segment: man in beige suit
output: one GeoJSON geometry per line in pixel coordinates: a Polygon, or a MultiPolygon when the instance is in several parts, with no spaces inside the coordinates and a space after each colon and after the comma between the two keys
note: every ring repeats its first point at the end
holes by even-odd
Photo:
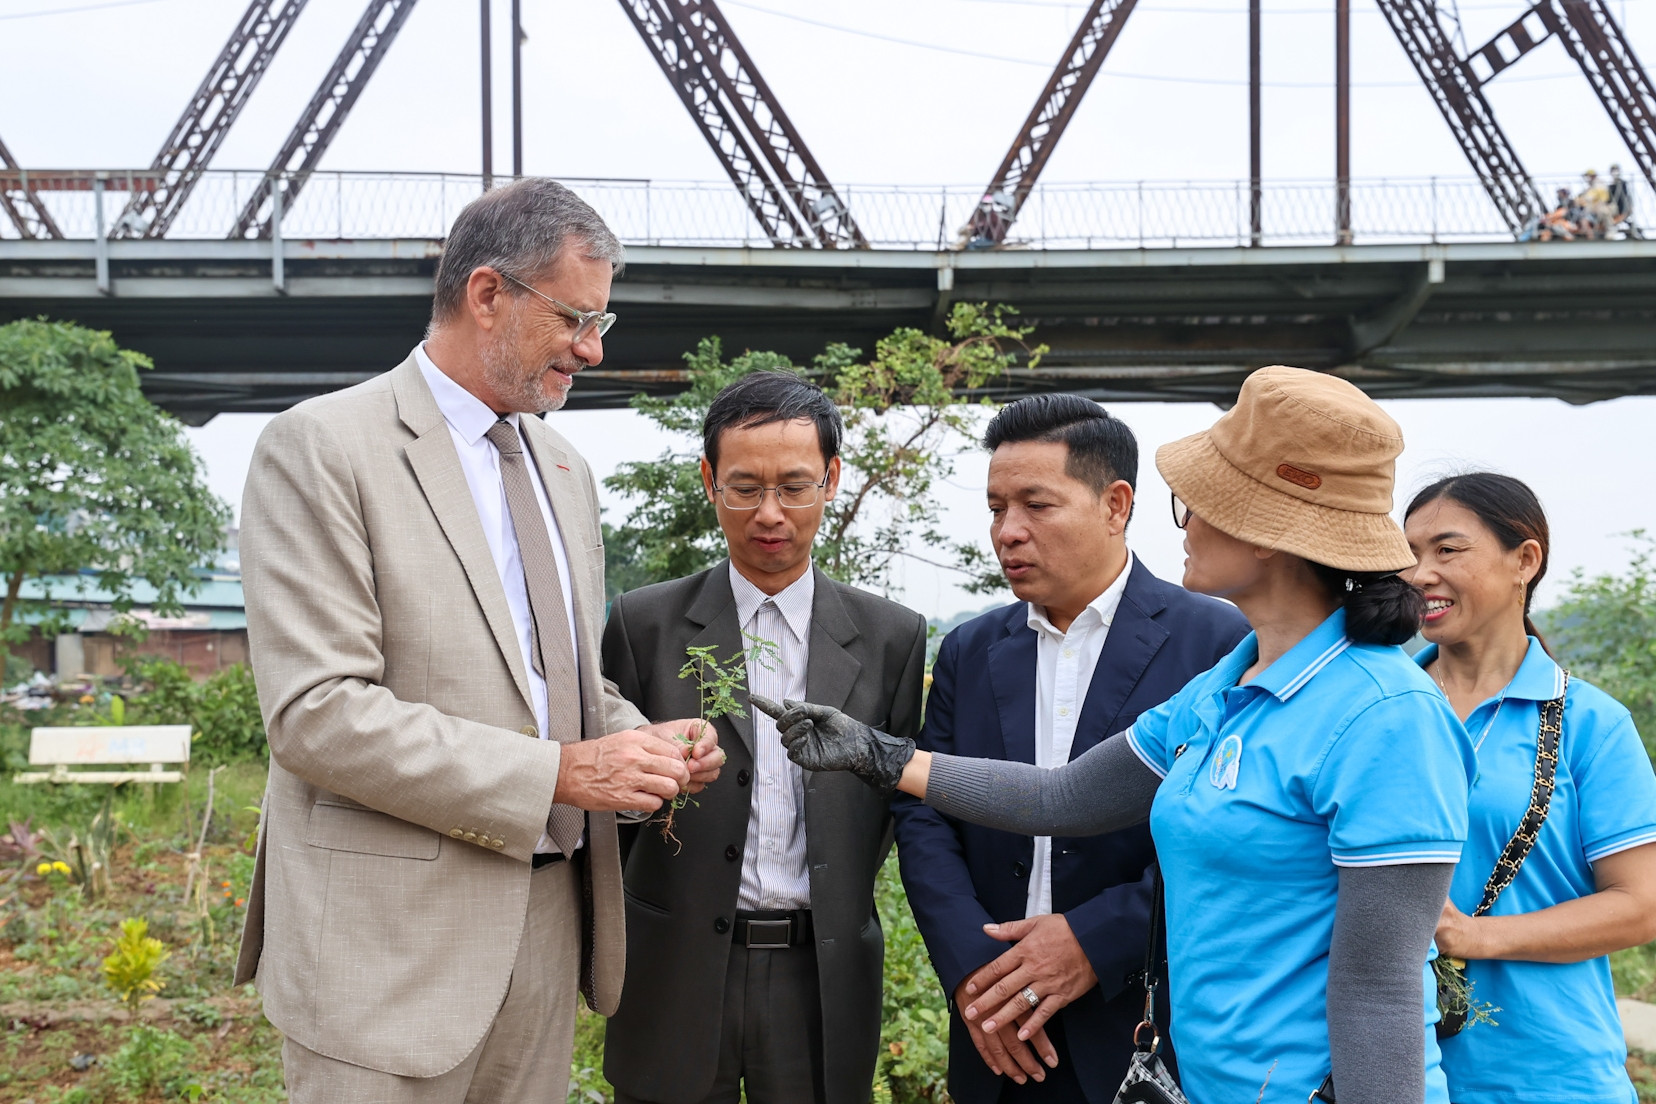
{"type": "Polygon", "coordinates": [[[620,999],[625,941],[615,812],[647,812],[714,779],[723,757],[711,729],[691,720],[652,725],[598,673],[604,561],[593,480],[580,456],[535,414],[561,407],[578,371],[602,359],[601,337],[615,318],[604,312],[622,248],[593,209],[555,182],[527,179],[488,193],[461,212],[445,245],[427,340],[396,369],[356,387],[303,403],[273,420],[257,444],[244,497],[241,542],[251,653],[273,761],[237,983],[256,977],[268,1019],[285,1034],[284,1069],[295,1104],[560,1101],[566,1095],[577,983],[592,1008],[609,1015],[620,999]]]}

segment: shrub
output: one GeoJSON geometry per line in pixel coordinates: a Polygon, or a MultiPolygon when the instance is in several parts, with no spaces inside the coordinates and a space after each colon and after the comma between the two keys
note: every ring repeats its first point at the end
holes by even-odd
{"type": "Polygon", "coordinates": [[[885,955],[881,1044],[876,1085],[886,1087],[894,1104],[946,1101],[949,1019],[944,995],[904,893],[894,855],[882,866],[876,886],[877,904],[885,940],[885,955]]]}
{"type": "Polygon", "coordinates": [[[135,1014],[140,1003],[154,997],[164,984],[154,976],[156,969],[169,953],[159,939],[148,936],[148,921],[138,918],[130,918],[121,922],[121,933],[114,952],[103,960],[101,968],[107,983],[122,1004],[135,1014]]]}
{"type": "Polygon", "coordinates": [[[126,703],[126,721],[133,724],[189,724],[195,733],[191,753],[192,760],[211,766],[229,762],[268,759],[268,750],[253,675],[245,665],[237,664],[216,672],[204,682],[197,683],[184,666],[163,657],[140,655],[127,660],[126,672],[141,688],[126,703]]]}

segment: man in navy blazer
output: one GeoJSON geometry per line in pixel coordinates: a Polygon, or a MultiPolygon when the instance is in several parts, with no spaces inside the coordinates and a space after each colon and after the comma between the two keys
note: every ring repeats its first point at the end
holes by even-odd
{"type": "MultiPolygon", "coordinates": [[[[1059,765],[1129,726],[1231,650],[1249,630],[1236,608],[1159,580],[1129,553],[1125,540],[1137,473],[1137,444],[1130,430],[1089,399],[1049,393],[1005,406],[986,428],[991,539],[1018,603],[977,617],[946,636],[936,661],[919,746],[935,752],[1059,765]]],[[[963,824],[901,794],[894,805],[903,882],[951,1008],[949,1091],[958,1104],[1035,1101],[1045,1104],[1109,1104],[1125,1072],[1143,1005],[1142,971],[1153,888],[1153,849],[1147,825],[1091,838],[1034,838],[963,824]],[[974,979],[995,960],[1003,958],[1034,1008],[1055,1013],[1025,1041],[1017,1037],[1025,1016],[986,1035],[979,1026],[994,1009],[973,1006],[974,979]]]]}

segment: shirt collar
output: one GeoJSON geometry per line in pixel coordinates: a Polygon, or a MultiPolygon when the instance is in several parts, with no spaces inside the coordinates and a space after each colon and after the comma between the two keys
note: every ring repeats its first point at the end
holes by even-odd
{"type": "MultiPolygon", "coordinates": [[[[1542,702],[1552,700],[1564,692],[1564,672],[1549,655],[1539,640],[1531,635],[1525,656],[1511,681],[1496,697],[1518,699],[1542,702]]],[[[1423,648],[1413,659],[1423,668],[1434,662],[1440,652],[1436,644],[1423,648]]]]}
{"type": "Polygon", "coordinates": [[[808,639],[814,598],[814,569],[809,569],[797,580],[775,595],[767,595],[741,573],[733,562],[729,566],[732,590],[737,607],[739,625],[746,627],[764,602],[768,600],[774,603],[797,640],[802,643],[808,639]]]}
{"type": "MultiPolygon", "coordinates": [[[[415,358],[425,380],[440,410],[449,424],[469,446],[475,446],[500,418],[492,409],[438,368],[428,355],[423,342],[414,351],[415,358]]],[[[505,415],[505,420],[516,429],[520,420],[516,412],[505,415]]]]}
{"type": "Polygon", "coordinates": [[[1271,665],[1249,684],[1264,689],[1285,703],[1334,659],[1352,645],[1346,634],[1346,615],[1343,608],[1336,610],[1310,633],[1271,665]]]}
{"type": "MultiPolygon", "coordinates": [[[[1119,607],[1133,564],[1133,556],[1129,550],[1124,566],[1116,578],[1106,589],[1086,606],[1071,625],[1071,632],[1087,617],[1089,611],[1095,611],[1099,625],[1106,628],[1112,624],[1119,607]]],[[[1056,628],[1047,616],[1045,607],[1032,603],[1027,603],[1027,625],[1039,634],[1062,639],[1066,634],[1056,628]]]]}

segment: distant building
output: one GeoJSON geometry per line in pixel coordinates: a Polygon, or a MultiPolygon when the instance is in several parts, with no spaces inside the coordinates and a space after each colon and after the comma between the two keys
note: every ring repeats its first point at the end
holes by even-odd
{"type": "MultiPolygon", "coordinates": [[[[10,648],[38,669],[61,679],[86,674],[102,677],[122,674],[121,657],[135,653],[162,655],[184,665],[199,678],[248,659],[245,609],[238,563],[232,550],[211,568],[199,569],[196,593],[182,597],[183,614],[163,617],[152,611],[156,591],[141,580],[132,588],[133,606],[128,615],[148,630],[142,642],[108,631],[116,620],[111,594],[98,586],[96,572],[26,580],[19,597],[30,602],[48,601],[68,618],[71,631],[51,637],[36,630],[27,642],[10,648]]],[[[17,616],[22,623],[40,625],[43,612],[25,606],[17,616]]]]}

